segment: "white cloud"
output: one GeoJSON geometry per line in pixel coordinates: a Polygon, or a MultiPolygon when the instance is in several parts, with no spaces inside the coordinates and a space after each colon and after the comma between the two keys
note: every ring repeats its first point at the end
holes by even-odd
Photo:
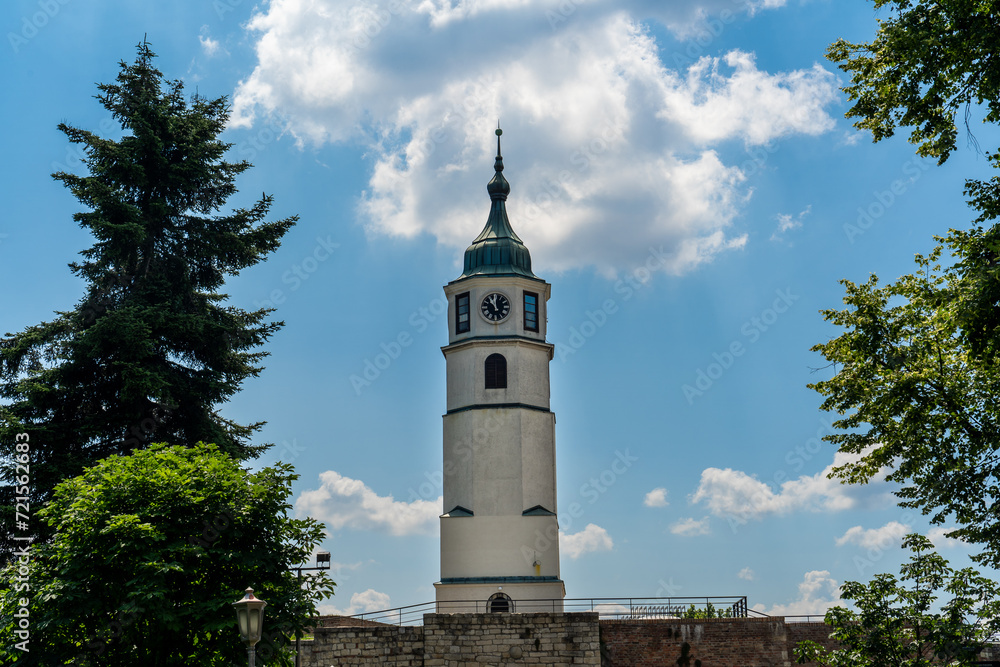
{"type": "Polygon", "coordinates": [[[664,507],[668,506],[667,495],[668,493],[666,489],[662,487],[657,487],[646,494],[643,502],[646,507],[664,507]]]}
{"type": "Polygon", "coordinates": [[[898,546],[902,543],[902,539],[910,530],[910,526],[895,521],[891,521],[880,528],[874,529],[864,529],[860,526],[855,526],[847,530],[844,535],[836,539],[836,545],[854,544],[866,549],[879,549],[884,550],[890,546],[898,546]]]}
{"type": "Polygon", "coordinates": [[[946,548],[953,548],[965,544],[964,540],[946,537],[947,533],[957,530],[957,527],[942,527],[938,526],[930,529],[926,536],[934,545],[937,549],[946,548]]]}
{"type": "Polygon", "coordinates": [[[567,534],[560,531],[560,548],[562,554],[572,559],[576,559],[587,553],[612,550],[614,546],[613,541],[605,529],[590,522],[581,532],[573,534],[567,534]]]}
{"type": "Polygon", "coordinates": [[[786,481],[779,487],[765,483],[743,472],[730,469],[708,468],[703,471],[699,485],[690,500],[695,503],[704,502],[713,515],[742,523],[749,519],[760,519],[769,514],[781,515],[803,510],[833,512],[851,509],[862,505],[879,506],[893,503],[882,473],[867,485],[849,485],[827,477],[832,469],[858,457],[836,452],[833,463],[817,474],[786,481]]]}
{"type": "Polygon", "coordinates": [[[828,570],[807,572],[798,587],[799,593],[798,599],[784,604],[777,604],[768,609],[763,605],[754,605],[753,609],[773,616],[816,615],[822,615],[830,608],[841,604],[839,585],[831,576],[828,570]]]}
{"type": "MultiPolygon", "coordinates": [[[[745,174],[718,153],[721,143],[763,144],[793,135],[827,132],[834,123],[825,110],[837,94],[832,75],[817,65],[775,74],[759,69],[752,54],[735,50],[717,58],[703,57],[685,71],[677,70],[642,24],[652,17],[679,35],[697,34],[709,14],[733,3],[713,0],[690,3],[595,0],[574,5],[570,16],[553,28],[543,18],[567,3],[552,0],[401,0],[395,13],[349,0],[274,0],[249,21],[259,64],[234,92],[234,125],[249,125],[259,116],[280,112],[300,143],[358,141],[370,147],[371,171],[358,211],[369,235],[412,238],[427,233],[459,254],[479,231],[490,209],[484,186],[492,175],[492,131],[498,118],[503,121],[507,172],[512,189],[508,207],[514,228],[531,249],[535,267],[550,271],[592,266],[608,275],[632,269],[646,258],[649,247],[663,248],[662,270],[678,274],[746,243],[747,235],[734,224],[750,194],[745,174]]],[[[784,2],[768,0],[751,5],[755,8],[777,7],[784,2]]]]}
{"type": "Polygon", "coordinates": [[[749,567],[745,567],[737,573],[738,578],[750,581],[754,581],[756,576],[754,571],[749,567]]]}
{"type": "Polygon", "coordinates": [[[817,64],[810,69],[772,75],[757,69],[753,54],[734,49],[720,58],[702,57],[688,70],[684,79],[667,91],[664,108],[658,112],[658,116],[679,122],[693,139],[708,143],[739,136],[746,144],[760,145],[789,134],[802,133],[815,136],[833,128],[834,122],[823,109],[836,98],[832,75],[817,64]]]}
{"type": "Polygon", "coordinates": [[[220,49],[220,43],[209,36],[209,27],[206,25],[201,27],[201,33],[199,36],[199,41],[205,54],[210,57],[216,54],[220,49]]]}
{"type": "Polygon", "coordinates": [[[803,218],[811,212],[811,205],[800,211],[796,217],[789,214],[778,214],[776,218],[778,222],[778,226],[772,234],[771,241],[782,241],[785,233],[802,227],[803,218]]]}
{"type": "Polygon", "coordinates": [[[376,591],[368,588],[366,591],[355,593],[351,597],[349,605],[346,609],[338,609],[335,605],[323,604],[316,605],[319,613],[325,615],[333,615],[350,616],[361,613],[385,610],[390,607],[390,598],[388,594],[376,591]]]}
{"type": "Polygon", "coordinates": [[[708,524],[708,517],[698,520],[692,518],[688,518],[677,521],[670,526],[670,533],[683,536],[697,536],[710,534],[710,528],[708,524]]]}
{"type": "Polygon", "coordinates": [[[295,507],[299,515],[308,515],[326,523],[331,530],[344,528],[382,531],[394,535],[405,535],[423,533],[432,533],[436,530],[443,500],[440,496],[436,501],[416,500],[410,503],[394,500],[392,496],[380,496],[361,481],[349,478],[331,470],[319,474],[321,484],[319,488],[302,492],[296,500],[295,507]]]}

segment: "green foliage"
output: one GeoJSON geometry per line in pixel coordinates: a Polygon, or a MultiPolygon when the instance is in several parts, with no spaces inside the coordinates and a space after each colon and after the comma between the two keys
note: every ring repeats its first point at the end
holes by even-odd
{"type": "Polygon", "coordinates": [[[732,617],[732,610],[717,608],[709,601],[704,609],[699,609],[692,604],[686,609],[681,617],[687,619],[700,619],[723,618],[728,618],[732,617]]]}
{"type": "Polygon", "coordinates": [[[290,519],[291,467],[283,463],[251,474],[213,445],[199,443],[192,448],[159,444],[126,456],[112,456],[57,486],[51,502],[39,513],[54,534],[51,542],[36,545],[29,555],[28,591],[18,591],[15,563],[3,572],[0,594],[0,663],[97,666],[221,665],[244,664],[246,649],[240,640],[232,605],[249,585],[266,602],[264,638],[258,646],[259,664],[291,665],[282,649],[316,612],[314,603],[332,594],[334,583],[323,573],[302,579],[302,588],[290,566],[307,561],[324,536],[323,525],[312,519],[290,519]],[[23,596],[29,596],[31,625],[30,654],[14,650],[13,616],[23,596]]]}
{"type": "MultiPolygon", "coordinates": [[[[838,338],[813,347],[835,366],[835,377],[810,385],[824,396],[823,409],[840,413],[836,434],[825,437],[854,458],[832,472],[847,483],[866,483],[886,471],[889,480],[901,483],[900,505],[919,509],[938,525],[952,519],[960,526],[949,534],[981,548],[975,559],[994,567],[1000,565],[1000,524],[996,510],[1000,495],[1000,425],[997,402],[1000,391],[1000,229],[994,222],[1000,214],[1000,177],[987,180],[966,180],[965,194],[979,215],[969,231],[952,230],[928,256],[916,256],[917,271],[882,287],[874,274],[863,284],[844,281],[846,310],[824,310],[824,318],[845,330],[838,338]],[[940,259],[950,253],[953,264],[942,269],[940,259]]],[[[854,103],[847,114],[878,141],[892,136],[898,127],[907,127],[919,155],[945,162],[956,147],[959,121],[968,124],[976,106],[984,106],[984,123],[1000,123],[1000,5],[994,1],[873,0],[875,7],[892,10],[870,44],[856,44],[841,40],[830,46],[827,56],[853,77],[845,91],[854,103]]],[[[930,548],[928,539],[912,534],[904,542],[914,553],[900,577],[879,574],[869,583],[847,582],[841,598],[854,601],[857,612],[835,607],[825,617],[842,649],[829,652],[811,641],[799,645],[797,658],[833,667],[862,666],[972,665],[983,642],[999,628],[998,585],[969,568],[955,571],[930,548]]],[[[992,168],[1000,167],[1000,154],[986,153],[992,168]]]]}
{"type": "Polygon", "coordinates": [[[950,535],[983,546],[978,560],[995,566],[1000,564],[1000,525],[994,504],[1000,500],[1000,458],[996,455],[1000,440],[1000,368],[992,357],[977,354],[968,346],[963,330],[968,299],[977,297],[979,276],[964,269],[970,233],[954,232],[944,241],[960,262],[944,271],[938,262],[944,247],[938,246],[928,257],[916,256],[917,272],[881,287],[876,276],[859,285],[845,280],[847,310],[824,310],[824,318],[847,330],[838,337],[813,347],[838,368],[835,377],[810,385],[825,396],[822,409],[846,415],[834,423],[839,431],[825,438],[857,458],[833,470],[834,475],[850,483],[866,483],[884,470],[889,470],[888,479],[901,483],[901,505],[921,509],[936,524],[952,518],[961,526],[950,535]]]}
{"type": "Polygon", "coordinates": [[[859,118],[855,126],[871,131],[875,141],[892,136],[897,127],[911,127],[910,141],[918,146],[918,154],[944,162],[955,148],[958,132],[955,118],[962,112],[962,122],[968,123],[972,105],[986,104],[985,122],[1000,123],[1000,6],[993,0],[972,2],[965,0],[874,0],[875,9],[888,8],[893,16],[880,21],[875,39],[869,43],[853,43],[840,39],[829,47],[827,57],[852,75],[852,84],[844,89],[854,103],[846,116],[859,118]]]}
{"type": "Polygon", "coordinates": [[[939,555],[931,551],[932,545],[925,537],[911,533],[903,542],[913,553],[909,562],[902,567],[900,580],[890,574],[880,574],[867,584],[846,581],[841,592],[842,599],[853,601],[857,612],[841,607],[829,609],[824,621],[834,629],[830,637],[840,643],[840,648],[830,651],[811,641],[800,642],[795,650],[798,663],[813,662],[831,667],[915,667],[935,665],[976,665],[979,650],[1000,627],[998,595],[1000,591],[998,584],[968,568],[956,571],[939,555]],[[939,603],[938,599],[943,593],[947,599],[939,603]]]}
{"type": "MultiPolygon", "coordinates": [[[[226,277],[255,264],[275,249],[296,218],[265,222],[272,198],[265,195],[250,208],[217,213],[235,191],[234,178],[251,166],[247,161],[227,162],[222,158],[230,145],[219,140],[230,112],[226,98],[185,100],[181,81],[165,82],[153,63],[155,55],[144,42],[133,65],[122,63],[116,83],[99,85],[98,100],[121,125],[123,135],[118,141],[63,124],[58,127],[85,152],[88,175],[54,173],[84,207],[73,219],[94,235],[95,242],[70,269],[85,282],[85,294],[72,310],[0,340],[0,397],[8,400],[0,409],[0,455],[8,462],[15,433],[29,433],[32,446],[32,502],[37,506],[60,480],[79,474],[83,468],[111,454],[124,454],[153,442],[180,444],[209,440],[239,460],[257,455],[261,448],[248,441],[261,424],[241,425],[221,417],[215,408],[230,399],[246,378],[258,375],[264,353],[257,350],[282,324],[266,321],[268,310],[247,311],[223,304],[228,296],[219,291],[226,277]]],[[[13,471],[4,466],[4,481],[11,482],[13,471]]],[[[4,512],[14,503],[3,501],[4,512]]]]}

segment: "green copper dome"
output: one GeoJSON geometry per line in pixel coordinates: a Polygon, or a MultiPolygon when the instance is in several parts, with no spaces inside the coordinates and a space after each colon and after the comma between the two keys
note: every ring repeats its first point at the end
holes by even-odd
{"type": "Polygon", "coordinates": [[[487,186],[491,201],[491,210],[484,229],[466,250],[464,260],[464,270],[460,278],[482,275],[518,275],[538,279],[531,271],[531,261],[529,251],[512,229],[506,212],[505,201],[510,191],[510,186],[502,174],[504,168],[500,147],[500,136],[502,132],[498,127],[496,131],[498,148],[495,164],[495,174],[487,186]]]}

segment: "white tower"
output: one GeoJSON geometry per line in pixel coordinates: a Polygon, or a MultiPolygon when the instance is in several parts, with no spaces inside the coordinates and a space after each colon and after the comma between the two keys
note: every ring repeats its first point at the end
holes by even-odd
{"type": "Polygon", "coordinates": [[[510,226],[504,203],[511,188],[501,173],[504,168],[500,150],[501,129],[497,129],[496,173],[487,186],[493,204],[484,229],[465,252],[464,273],[444,287],[449,303],[449,344],[442,348],[447,364],[447,411],[443,418],[444,468],[444,512],[441,518],[441,581],[435,584],[439,612],[498,611],[561,611],[566,588],[560,578],[556,489],[554,415],[550,410],[549,367],[554,345],[546,342],[546,307],[551,285],[532,274],[529,252],[510,226]]]}

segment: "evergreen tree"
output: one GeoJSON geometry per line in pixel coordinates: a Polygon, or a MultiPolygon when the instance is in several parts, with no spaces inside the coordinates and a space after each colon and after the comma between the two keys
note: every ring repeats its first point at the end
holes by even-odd
{"type": "MultiPolygon", "coordinates": [[[[84,296],[74,308],[0,341],[0,455],[7,484],[16,482],[15,443],[30,442],[30,501],[35,506],[47,500],[56,484],[111,454],[124,454],[155,441],[181,445],[206,440],[240,461],[258,455],[262,448],[249,440],[264,422],[242,425],[222,417],[216,409],[236,392],[246,378],[260,373],[261,346],[284,323],[267,321],[268,309],[249,311],[224,304],[228,295],[219,292],[226,277],[257,263],[276,248],[296,218],[265,222],[273,198],[265,194],[250,208],[224,213],[220,210],[235,191],[234,178],[251,166],[247,161],[228,162],[223,159],[230,144],[220,141],[230,110],[227,98],[208,99],[195,95],[187,102],[181,81],[166,81],[153,64],[155,55],[144,40],[132,65],[123,62],[115,84],[99,84],[97,98],[121,126],[124,135],[116,141],[61,123],[58,128],[85,151],[88,175],[53,173],[84,206],[73,218],[97,239],[70,268],[87,283],[84,296]]],[[[12,525],[14,485],[3,487],[4,526],[12,525]]],[[[10,548],[5,535],[0,552],[10,548]]]]}

